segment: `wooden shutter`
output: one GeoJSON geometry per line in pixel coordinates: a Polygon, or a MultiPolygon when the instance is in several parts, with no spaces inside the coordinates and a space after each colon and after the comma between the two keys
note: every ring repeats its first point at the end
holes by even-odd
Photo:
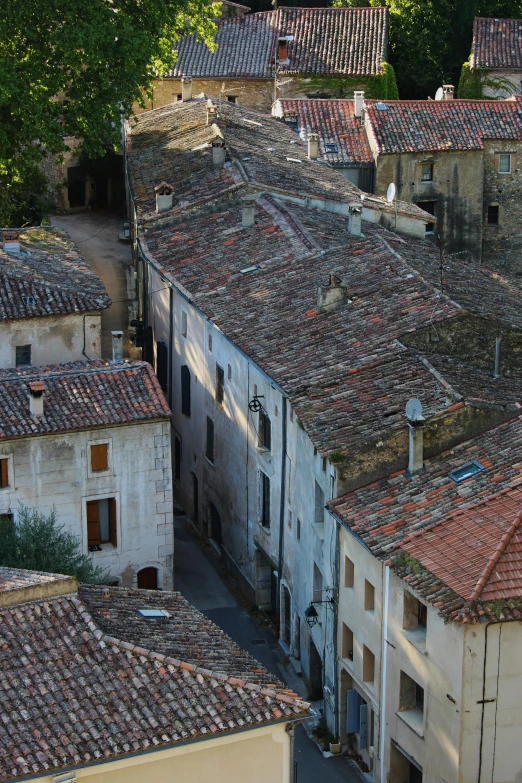
{"type": "Polygon", "coordinates": [[[355,689],[350,689],[346,691],[346,721],[345,730],[346,734],[358,733],[360,725],[360,697],[358,693],[355,689]]]}
{"type": "Polygon", "coordinates": [[[91,445],[91,465],[92,471],[108,470],[108,444],[91,445]]]}
{"type": "Polygon", "coordinates": [[[168,386],[168,348],[165,342],[156,342],[156,363],[157,369],[156,371],[158,380],[163,391],[167,394],[168,386]]]}
{"type": "Polygon", "coordinates": [[[99,510],[97,501],[88,501],[86,505],[87,507],[87,517],[88,539],[88,545],[91,546],[100,544],[99,524],[99,510]]]}
{"type": "Polygon", "coordinates": [[[187,416],[191,416],[191,378],[189,369],[185,364],[181,368],[181,405],[182,413],[187,416]]]}
{"type": "Polygon", "coordinates": [[[116,509],[116,502],[115,498],[110,498],[108,502],[109,508],[109,539],[111,543],[115,546],[117,545],[117,532],[116,509]]]}
{"type": "Polygon", "coordinates": [[[9,486],[8,469],[8,459],[0,459],[0,487],[3,488],[9,486]]]}

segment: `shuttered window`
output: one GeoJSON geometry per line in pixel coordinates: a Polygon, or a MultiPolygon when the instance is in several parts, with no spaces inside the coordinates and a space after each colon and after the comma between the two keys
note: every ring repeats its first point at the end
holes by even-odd
{"type": "Polygon", "coordinates": [[[0,459],[0,488],[3,488],[9,486],[8,465],[8,459],[0,459]]]}
{"type": "Polygon", "coordinates": [[[206,422],[206,456],[209,461],[213,463],[214,461],[214,423],[211,418],[207,417],[206,422]]]}
{"type": "Polygon", "coordinates": [[[116,502],[115,498],[104,499],[87,502],[87,517],[88,539],[88,545],[93,546],[105,543],[110,543],[116,546],[117,542],[116,507],[116,502]]]}
{"type": "Polygon", "coordinates": [[[262,527],[270,527],[270,478],[260,471],[260,501],[261,521],[262,527]]]}
{"type": "Polygon", "coordinates": [[[259,446],[268,450],[271,450],[271,425],[270,418],[262,408],[259,412],[258,443],[259,446]]]}
{"type": "Polygon", "coordinates": [[[187,416],[191,416],[191,378],[189,369],[185,364],[181,368],[181,405],[182,413],[187,416]]]}
{"type": "Polygon", "coordinates": [[[108,470],[108,444],[91,445],[91,468],[93,472],[108,470]]]}
{"type": "Polygon", "coordinates": [[[224,369],[217,364],[216,365],[216,374],[215,397],[216,401],[220,404],[222,404],[224,399],[224,388],[225,384],[224,377],[224,369]]]}

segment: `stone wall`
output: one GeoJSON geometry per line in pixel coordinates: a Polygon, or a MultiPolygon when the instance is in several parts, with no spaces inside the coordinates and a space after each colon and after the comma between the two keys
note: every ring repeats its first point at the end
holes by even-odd
{"type": "Polygon", "coordinates": [[[484,218],[482,263],[488,267],[518,274],[522,272],[522,141],[498,141],[484,141],[484,218]],[[511,153],[511,174],[499,174],[499,153],[511,153]],[[488,225],[488,208],[490,206],[498,206],[498,225],[488,225]]]}
{"type": "MultiPolygon", "coordinates": [[[[247,107],[266,112],[270,112],[273,100],[274,83],[272,79],[202,79],[194,78],[192,84],[194,97],[202,93],[209,96],[218,97],[224,88],[223,98],[225,101],[229,97],[236,97],[237,103],[247,107]]],[[[181,93],[181,80],[176,78],[167,78],[153,82],[153,101],[146,100],[144,109],[135,104],[133,110],[137,114],[143,111],[161,107],[176,101],[181,93]]]]}

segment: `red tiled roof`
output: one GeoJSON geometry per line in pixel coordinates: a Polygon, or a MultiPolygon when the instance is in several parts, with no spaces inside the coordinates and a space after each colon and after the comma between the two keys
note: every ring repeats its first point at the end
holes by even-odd
{"type": "Polygon", "coordinates": [[[426,151],[469,150],[484,149],[483,139],[522,139],[522,102],[510,100],[455,100],[444,101],[365,101],[365,109],[372,136],[380,154],[426,151]]]}
{"type": "Polygon", "coordinates": [[[93,621],[86,608],[74,594],[38,602],[34,601],[7,608],[0,612],[0,701],[2,708],[0,727],[0,781],[31,775],[49,775],[64,768],[88,765],[100,760],[118,758],[137,751],[160,749],[174,744],[260,726],[306,714],[309,706],[290,692],[195,666],[164,653],[108,635],[93,621]]]}
{"type": "Polygon", "coordinates": [[[296,115],[298,122],[298,131],[303,142],[307,142],[309,133],[318,133],[320,137],[320,151],[323,158],[333,165],[347,163],[364,164],[373,164],[373,158],[364,126],[360,119],[354,116],[354,105],[353,100],[312,99],[308,100],[279,100],[283,116],[296,115]],[[325,149],[325,143],[336,144],[339,152],[330,152],[325,149]]]}
{"type": "Polygon", "coordinates": [[[35,587],[55,582],[59,579],[62,583],[70,580],[69,576],[60,575],[23,569],[17,569],[4,567],[0,567],[0,593],[5,593],[20,590],[29,587],[35,587]]]}
{"type": "Polygon", "coordinates": [[[24,229],[19,232],[21,253],[4,252],[0,244],[0,320],[13,320],[102,310],[110,306],[111,301],[101,280],[95,275],[87,261],[82,257],[66,233],[55,228],[41,228],[24,229]]]}
{"type": "Polygon", "coordinates": [[[152,368],[146,362],[125,362],[121,364],[101,361],[94,361],[0,370],[0,440],[118,424],[126,424],[145,420],[170,417],[170,410],[152,368]],[[42,381],[44,386],[44,416],[36,418],[31,416],[29,405],[29,384],[33,381],[42,381]]]}
{"type": "Polygon", "coordinates": [[[474,19],[472,53],[472,66],[479,68],[504,69],[522,69],[522,19],[508,19],[482,18],[478,17],[474,19]]]}
{"type": "Polygon", "coordinates": [[[386,58],[388,13],[387,8],[305,8],[281,7],[274,11],[262,12],[219,21],[215,40],[219,47],[213,53],[194,36],[186,36],[176,44],[178,58],[168,76],[174,77],[187,76],[206,78],[244,77],[249,78],[274,78],[275,49],[278,36],[294,35],[288,47],[289,66],[278,66],[278,71],[306,74],[341,74],[364,75],[381,73],[381,64],[386,58]]]}

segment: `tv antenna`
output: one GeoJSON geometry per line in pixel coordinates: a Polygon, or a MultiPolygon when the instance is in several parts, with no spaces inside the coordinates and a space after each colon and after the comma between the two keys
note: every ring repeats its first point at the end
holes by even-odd
{"type": "Polygon", "coordinates": [[[393,182],[388,185],[387,191],[386,198],[389,204],[394,204],[395,208],[395,233],[397,230],[397,208],[396,191],[396,187],[393,182]]]}
{"type": "Polygon", "coordinates": [[[439,101],[443,100],[444,92],[442,87],[439,87],[436,92],[435,96],[435,100],[438,101],[439,101]]]}

